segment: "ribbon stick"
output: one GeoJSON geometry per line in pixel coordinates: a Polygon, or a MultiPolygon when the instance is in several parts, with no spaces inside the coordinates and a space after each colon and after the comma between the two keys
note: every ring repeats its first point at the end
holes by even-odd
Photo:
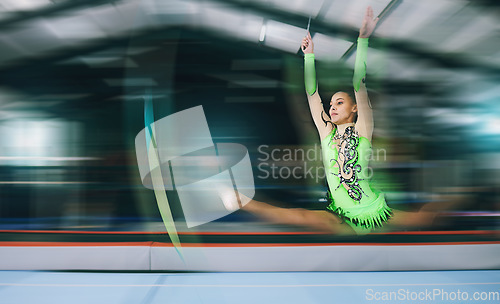
{"type": "Polygon", "coordinates": [[[144,114],[145,122],[146,143],[148,154],[148,160],[151,173],[151,178],[158,207],[165,227],[174,247],[182,260],[184,261],[181,244],[178,235],[177,231],[164,187],[162,174],[160,168],[160,163],[157,144],[155,134],[154,120],[152,99],[150,90],[146,90],[144,114]]]}

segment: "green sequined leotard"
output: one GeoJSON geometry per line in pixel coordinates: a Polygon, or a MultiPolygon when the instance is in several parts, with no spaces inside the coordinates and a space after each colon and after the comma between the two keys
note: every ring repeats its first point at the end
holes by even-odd
{"type": "Polygon", "coordinates": [[[334,128],[330,134],[321,141],[324,166],[326,171],[329,188],[328,198],[330,202],[327,209],[337,215],[353,228],[356,233],[361,234],[368,233],[375,228],[380,226],[391,217],[391,210],[387,205],[385,199],[384,194],[373,190],[370,186],[368,175],[368,164],[371,153],[371,143],[366,137],[360,137],[353,126],[348,126],[341,138],[337,133],[337,128],[334,128]],[[341,140],[337,145],[335,138],[341,140]]]}

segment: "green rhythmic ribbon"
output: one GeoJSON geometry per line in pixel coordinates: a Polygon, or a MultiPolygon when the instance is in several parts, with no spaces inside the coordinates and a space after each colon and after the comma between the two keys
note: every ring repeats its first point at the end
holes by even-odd
{"type": "Polygon", "coordinates": [[[158,207],[165,227],[174,247],[182,260],[184,262],[181,245],[175,225],[171,210],[165,190],[159,190],[164,188],[163,180],[161,170],[159,169],[160,165],[158,150],[155,134],[153,107],[152,99],[150,90],[146,90],[144,113],[145,123],[146,142],[148,154],[148,159],[154,191],[158,207]]]}

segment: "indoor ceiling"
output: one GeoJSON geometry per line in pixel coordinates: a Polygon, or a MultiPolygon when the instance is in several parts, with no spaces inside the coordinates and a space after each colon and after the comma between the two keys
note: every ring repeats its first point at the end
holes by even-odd
{"type": "MultiPolygon", "coordinates": [[[[283,97],[282,89],[290,84],[282,74],[287,57],[300,58],[299,45],[311,17],[310,30],[314,38],[318,65],[335,66],[352,69],[354,62],[354,43],[366,6],[371,5],[381,20],[370,42],[368,63],[370,80],[384,87],[384,93],[392,94],[394,100],[406,100],[395,107],[427,107],[422,115],[432,120],[434,116],[444,123],[456,116],[465,123],[477,123],[477,118],[459,117],[461,112],[472,104],[489,110],[483,103],[499,98],[498,80],[500,73],[499,7],[496,1],[428,0],[209,0],[0,0],[0,121],[22,116],[78,118],[81,113],[114,101],[125,102],[139,98],[145,87],[154,87],[161,97],[166,86],[176,94],[183,91],[209,88],[234,90],[213,98],[226,103],[250,104],[255,102],[278,103],[283,97]],[[173,76],[165,70],[174,66],[173,76]]],[[[328,83],[328,79],[337,76],[333,73],[319,82],[328,83]]],[[[400,110],[396,114],[404,117],[406,111],[400,110]]]]}

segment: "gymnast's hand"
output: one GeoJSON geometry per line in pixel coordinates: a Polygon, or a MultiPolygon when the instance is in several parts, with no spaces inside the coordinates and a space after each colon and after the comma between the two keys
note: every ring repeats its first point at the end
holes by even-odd
{"type": "Polygon", "coordinates": [[[359,32],[359,38],[369,38],[372,33],[374,30],[378,21],[379,21],[379,18],[374,18],[374,15],[373,10],[371,6],[368,6],[361,26],[359,32]]]}
{"type": "Polygon", "coordinates": [[[306,37],[303,38],[301,46],[301,49],[305,55],[306,54],[313,53],[314,51],[314,45],[311,37],[309,32],[308,31],[306,37]]]}

